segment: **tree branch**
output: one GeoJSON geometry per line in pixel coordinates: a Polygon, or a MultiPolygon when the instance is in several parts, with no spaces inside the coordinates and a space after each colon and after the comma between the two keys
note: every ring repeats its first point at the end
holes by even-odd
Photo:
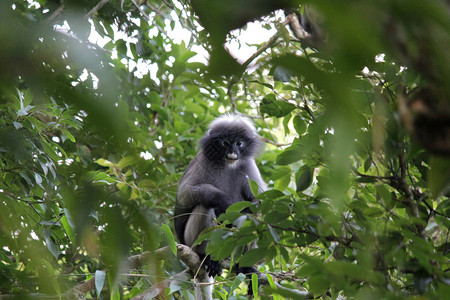
{"type": "Polygon", "coordinates": [[[172,282],[176,283],[179,285],[190,280],[190,275],[188,274],[188,270],[186,270],[182,272],[174,275],[167,279],[156,283],[150,288],[136,296],[130,299],[135,300],[139,300],[152,299],[158,297],[159,295],[163,295],[165,289],[169,287],[172,282]]]}
{"type": "Polygon", "coordinates": [[[62,1],[60,6],[47,18],[46,17],[45,22],[49,22],[53,20],[60,14],[61,14],[64,9],[66,1],[67,0],[63,0],[65,1],[62,1]]]}
{"type": "Polygon", "coordinates": [[[94,14],[100,9],[108,2],[110,1],[108,0],[102,0],[93,8],[84,16],[86,19],[91,18],[93,14],[94,14]]]}
{"type": "Polygon", "coordinates": [[[63,299],[85,299],[85,297],[86,293],[90,292],[90,291],[95,289],[95,276],[92,277],[92,278],[87,281],[86,281],[75,286],[65,293],[62,296],[63,299]]]}
{"type": "MultiPolygon", "coordinates": [[[[262,53],[269,48],[272,44],[281,34],[277,31],[268,41],[245,61],[242,66],[244,67],[243,69],[245,70],[252,61],[262,53]]],[[[284,26],[285,26],[290,23],[292,19],[292,15],[294,15],[296,14],[293,14],[289,15],[288,15],[282,24],[284,26]]]]}
{"type": "MultiPolygon", "coordinates": [[[[242,74],[254,59],[255,59],[262,53],[270,47],[274,42],[281,34],[277,31],[265,44],[249,57],[242,65],[242,73],[239,74],[232,77],[229,82],[227,86],[227,93],[230,99],[232,107],[233,112],[236,112],[236,106],[234,97],[231,92],[233,85],[237,83],[242,74]]],[[[292,16],[288,15],[282,24],[284,26],[286,26],[291,20],[292,16]]]]}

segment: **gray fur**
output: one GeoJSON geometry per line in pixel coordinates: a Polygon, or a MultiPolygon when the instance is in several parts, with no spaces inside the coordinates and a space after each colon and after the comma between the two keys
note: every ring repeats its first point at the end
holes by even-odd
{"type": "MultiPolygon", "coordinates": [[[[258,183],[261,192],[265,190],[266,186],[256,165],[254,158],[261,149],[262,143],[252,123],[247,119],[238,115],[225,115],[212,122],[209,130],[201,140],[201,149],[194,159],[187,168],[178,185],[177,200],[175,210],[175,227],[178,238],[181,243],[191,246],[205,228],[213,226],[213,219],[224,212],[229,205],[241,201],[253,201],[254,197],[247,182],[249,177],[258,183]]],[[[193,248],[201,257],[205,257],[206,241],[199,245],[193,248]]],[[[210,266],[209,274],[213,276],[221,271],[219,270],[211,271],[215,266],[210,266]]]]}

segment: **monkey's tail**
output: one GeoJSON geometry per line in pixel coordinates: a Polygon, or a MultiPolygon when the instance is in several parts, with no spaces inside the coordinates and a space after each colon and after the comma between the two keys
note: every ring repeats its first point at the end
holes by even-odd
{"type": "Polygon", "coordinates": [[[206,276],[206,271],[205,273],[205,278],[201,279],[196,279],[194,280],[195,288],[195,299],[198,300],[213,300],[213,288],[214,278],[207,275],[206,276]]]}

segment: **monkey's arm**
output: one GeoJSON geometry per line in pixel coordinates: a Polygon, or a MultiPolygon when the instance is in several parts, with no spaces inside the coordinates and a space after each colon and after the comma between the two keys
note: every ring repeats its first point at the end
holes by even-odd
{"type": "MultiPolygon", "coordinates": [[[[255,196],[253,194],[248,183],[246,181],[246,183],[242,185],[241,194],[243,198],[245,201],[249,201],[251,202],[255,200],[255,196]]],[[[247,177],[246,180],[248,180],[247,177]]]]}
{"type": "Polygon", "coordinates": [[[199,204],[207,208],[214,208],[217,215],[225,212],[228,207],[232,202],[228,198],[225,193],[220,190],[214,186],[210,184],[199,184],[197,185],[192,185],[186,189],[187,196],[186,203],[179,203],[182,205],[188,205],[192,207],[199,204]]]}

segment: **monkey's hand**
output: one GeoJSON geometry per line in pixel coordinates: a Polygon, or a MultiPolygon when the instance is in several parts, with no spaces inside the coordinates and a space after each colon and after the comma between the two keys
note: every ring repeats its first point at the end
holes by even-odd
{"type": "Polygon", "coordinates": [[[218,199],[214,211],[216,215],[217,218],[220,214],[225,213],[226,209],[233,203],[230,200],[225,197],[222,197],[218,199]]]}

